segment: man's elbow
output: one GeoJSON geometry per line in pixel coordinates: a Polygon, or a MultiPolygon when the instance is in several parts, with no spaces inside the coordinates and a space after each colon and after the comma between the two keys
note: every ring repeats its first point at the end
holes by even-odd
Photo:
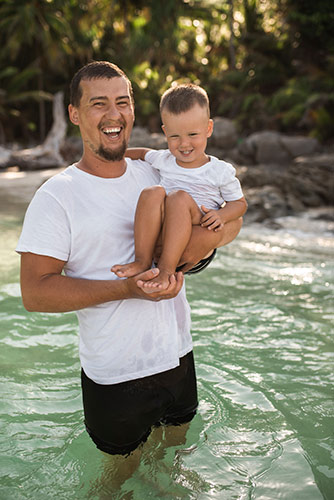
{"type": "Polygon", "coordinates": [[[25,309],[29,312],[41,312],[41,304],[40,299],[33,294],[30,290],[26,290],[25,288],[21,286],[21,296],[23,305],[25,309]]]}
{"type": "Polygon", "coordinates": [[[33,302],[28,299],[26,299],[22,294],[22,302],[25,309],[29,312],[38,312],[37,308],[33,302]]]}

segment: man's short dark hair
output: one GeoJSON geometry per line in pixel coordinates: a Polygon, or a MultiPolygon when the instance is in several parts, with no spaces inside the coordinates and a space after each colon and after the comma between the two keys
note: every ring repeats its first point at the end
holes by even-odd
{"type": "Polygon", "coordinates": [[[78,107],[82,96],[82,91],[80,83],[83,80],[103,79],[101,78],[111,79],[117,77],[124,77],[128,83],[131,100],[133,101],[133,89],[130,81],[124,72],[116,65],[107,61],[93,61],[84,66],[75,73],[70,85],[70,102],[73,106],[78,107]]]}
{"type": "Polygon", "coordinates": [[[202,107],[207,109],[209,115],[210,115],[209,104],[209,99],[205,90],[200,86],[193,84],[180,84],[170,88],[162,95],[160,103],[160,113],[166,111],[176,115],[188,111],[197,103],[202,107]]]}

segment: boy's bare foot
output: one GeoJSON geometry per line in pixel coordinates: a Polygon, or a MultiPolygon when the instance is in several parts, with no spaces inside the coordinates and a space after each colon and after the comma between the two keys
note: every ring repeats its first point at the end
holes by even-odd
{"type": "Polygon", "coordinates": [[[147,293],[154,293],[154,292],[167,289],[170,283],[169,279],[172,273],[165,270],[163,270],[159,268],[159,275],[151,280],[143,282],[142,286],[140,287],[147,293]]]}
{"type": "Polygon", "coordinates": [[[111,271],[117,275],[117,276],[122,278],[125,277],[132,277],[138,274],[147,270],[150,266],[146,264],[141,261],[135,261],[130,263],[122,265],[117,265],[112,266],[111,271]]]}

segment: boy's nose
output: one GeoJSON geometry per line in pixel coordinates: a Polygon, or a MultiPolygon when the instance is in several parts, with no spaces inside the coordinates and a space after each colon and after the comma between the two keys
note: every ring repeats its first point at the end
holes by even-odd
{"type": "Polygon", "coordinates": [[[183,147],[188,146],[189,144],[189,138],[187,137],[181,137],[180,141],[180,145],[183,147]]]}

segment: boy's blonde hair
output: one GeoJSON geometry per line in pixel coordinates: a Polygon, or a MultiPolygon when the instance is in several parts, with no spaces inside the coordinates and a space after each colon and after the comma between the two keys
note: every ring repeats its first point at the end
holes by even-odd
{"type": "Polygon", "coordinates": [[[210,117],[209,99],[205,90],[200,86],[193,84],[181,84],[170,88],[162,95],[160,102],[160,114],[166,111],[172,114],[179,114],[190,110],[196,103],[200,106],[207,109],[208,115],[210,117]]]}

